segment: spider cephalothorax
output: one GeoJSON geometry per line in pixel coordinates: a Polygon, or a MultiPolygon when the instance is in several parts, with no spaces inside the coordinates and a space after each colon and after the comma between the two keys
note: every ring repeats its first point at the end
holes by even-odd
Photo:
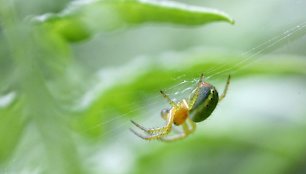
{"type": "Polygon", "coordinates": [[[221,101],[225,96],[227,92],[230,81],[230,76],[228,76],[227,82],[224,91],[220,97],[215,87],[207,82],[203,82],[203,74],[202,74],[197,85],[190,95],[189,99],[184,99],[176,103],[172,100],[162,91],[160,91],[164,98],[166,98],[171,106],[171,108],[167,109],[163,109],[161,113],[162,118],[166,121],[166,125],[162,127],[158,128],[148,129],[144,127],[133,121],[131,121],[135,126],[144,131],[148,135],[142,135],[131,129],[132,132],[141,138],[147,140],[153,140],[155,139],[165,141],[172,141],[185,138],[195,130],[196,126],[195,122],[200,122],[208,118],[216,107],[219,101],[221,101]],[[172,136],[168,136],[172,129],[172,125],[178,126],[182,126],[183,132],[172,136]]]}

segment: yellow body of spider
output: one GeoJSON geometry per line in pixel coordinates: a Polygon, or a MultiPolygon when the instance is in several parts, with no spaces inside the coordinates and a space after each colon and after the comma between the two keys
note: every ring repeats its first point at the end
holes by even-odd
{"type": "Polygon", "coordinates": [[[160,91],[164,98],[168,100],[168,101],[172,108],[162,110],[161,115],[166,122],[165,126],[157,128],[148,129],[133,121],[131,121],[134,125],[146,133],[146,135],[141,134],[132,129],[131,130],[133,133],[143,139],[148,140],[174,141],[177,140],[182,139],[186,137],[195,131],[196,127],[196,122],[200,122],[204,120],[209,117],[217,105],[225,96],[227,92],[230,81],[230,76],[228,76],[227,82],[224,91],[220,97],[219,96],[217,91],[214,86],[206,82],[203,82],[203,74],[202,74],[197,85],[190,95],[189,99],[184,99],[176,103],[168,96],[162,91],[160,91]],[[169,136],[168,134],[173,130],[173,126],[182,126],[183,132],[177,133],[179,134],[169,136]]]}

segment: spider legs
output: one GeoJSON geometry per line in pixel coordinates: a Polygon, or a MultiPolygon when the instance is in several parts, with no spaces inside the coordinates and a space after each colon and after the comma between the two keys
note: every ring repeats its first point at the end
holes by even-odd
{"type": "Polygon", "coordinates": [[[165,99],[167,99],[167,100],[172,107],[176,107],[177,105],[168,95],[163,92],[165,91],[160,90],[160,92],[165,99]]]}
{"type": "MultiPolygon", "coordinates": [[[[132,129],[131,130],[133,133],[143,139],[147,140],[151,140],[158,139],[165,142],[169,142],[183,139],[195,131],[196,127],[196,125],[192,120],[188,118],[187,120],[189,121],[190,127],[188,126],[187,122],[186,122],[182,124],[183,132],[178,133],[180,134],[169,136],[165,136],[170,132],[171,128],[164,132],[157,134],[153,134],[154,130],[162,130],[160,129],[147,129],[134,122],[131,122],[142,130],[151,135],[142,135],[138,133],[132,129]],[[151,130],[153,131],[150,131],[151,130]],[[149,133],[150,132],[152,133],[149,133]]],[[[166,127],[165,125],[164,129],[166,127]]]]}
{"type": "Polygon", "coordinates": [[[148,129],[135,122],[131,120],[132,123],[137,127],[148,134],[149,135],[144,135],[140,134],[134,130],[132,129],[130,129],[133,133],[143,139],[148,140],[160,139],[160,138],[165,136],[166,135],[171,131],[174,117],[175,112],[176,112],[177,105],[173,100],[172,101],[168,95],[167,95],[162,91],[159,92],[163,95],[163,97],[169,102],[172,107],[167,114],[161,116],[166,120],[166,125],[162,127],[158,128],[154,128],[148,129]]]}
{"type": "Polygon", "coordinates": [[[191,97],[189,101],[189,108],[192,108],[197,99],[199,95],[199,92],[200,86],[204,78],[204,76],[205,75],[201,74],[200,78],[196,87],[194,90],[194,93],[191,97]]]}
{"type": "Polygon", "coordinates": [[[183,128],[183,132],[179,134],[171,136],[166,137],[162,137],[161,140],[162,141],[169,142],[183,139],[185,138],[190,134],[194,132],[196,128],[196,124],[190,119],[189,118],[187,119],[189,122],[191,127],[190,129],[186,122],[185,123],[184,122],[182,126],[183,128]]]}
{"type": "Polygon", "coordinates": [[[149,128],[149,129],[144,127],[137,123],[132,120],[131,119],[132,124],[133,124],[140,129],[149,134],[152,134],[164,131],[166,129],[167,125],[165,127],[157,128],[149,128]]]}
{"type": "Polygon", "coordinates": [[[219,98],[219,101],[222,101],[225,97],[227,93],[228,88],[230,83],[231,76],[229,75],[227,80],[226,85],[223,92],[219,98]]]}
{"type": "Polygon", "coordinates": [[[132,129],[130,129],[133,133],[143,139],[148,140],[160,139],[160,138],[165,136],[171,132],[173,122],[174,114],[172,110],[170,110],[166,125],[160,128],[158,128],[148,129],[144,127],[133,121],[131,121],[134,125],[148,134],[150,135],[144,135],[140,134],[134,130],[132,129]]]}
{"type": "MultiPolygon", "coordinates": [[[[139,124],[131,120],[132,124],[138,128],[146,133],[146,135],[141,134],[132,129],[130,129],[134,134],[143,139],[148,140],[155,140],[168,141],[172,141],[184,138],[194,131],[196,126],[194,122],[188,118],[186,119],[190,122],[191,128],[189,128],[188,124],[183,120],[182,124],[181,122],[183,128],[183,132],[179,132],[179,134],[174,136],[166,137],[170,132],[173,128],[174,117],[180,119],[180,117],[175,116],[177,111],[178,111],[180,115],[179,116],[183,115],[184,113],[188,114],[188,109],[190,105],[184,99],[183,101],[179,103],[175,103],[171,98],[162,91],[159,91],[162,95],[170,104],[172,106],[171,109],[167,109],[163,110],[161,114],[163,119],[166,120],[166,125],[162,127],[158,128],[152,128],[150,129],[146,128],[139,124]]],[[[203,78],[203,74],[202,74],[195,90],[195,93],[191,101],[193,102],[191,106],[193,105],[197,98],[199,94],[199,88],[202,82],[203,78]]],[[[183,118],[184,120],[187,117],[183,118]]]]}

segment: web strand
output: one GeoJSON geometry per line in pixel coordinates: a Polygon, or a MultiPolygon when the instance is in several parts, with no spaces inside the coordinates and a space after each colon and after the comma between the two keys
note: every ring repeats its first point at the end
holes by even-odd
{"type": "MultiPolygon", "coordinates": [[[[260,56],[276,49],[287,43],[286,41],[289,39],[293,40],[301,37],[306,34],[306,22],[291,28],[279,35],[274,37],[251,49],[243,53],[238,57],[243,58],[233,65],[230,63],[225,63],[219,66],[210,68],[209,70],[205,71],[205,79],[214,78],[224,75],[233,74],[237,72],[241,69],[246,67],[262,58],[260,56]],[[229,67],[231,65],[233,66],[229,67]]],[[[130,121],[128,115],[144,110],[147,106],[137,106],[137,107],[126,113],[114,117],[108,120],[103,121],[95,126],[91,127],[87,131],[107,125],[117,121],[123,122],[119,124],[114,128],[110,128],[104,132],[103,131],[103,136],[107,135],[111,135],[116,134],[125,127],[129,125],[130,121]]],[[[166,89],[164,89],[171,97],[178,98],[181,96],[183,96],[192,90],[198,79],[198,75],[203,72],[198,72],[191,81],[183,80],[187,76],[184,74],[174,79],[176,81],[182,79],[180,82],[166,89]]],[[[149,104],[151,108],[157,108],[161,105],[160,101],[163,99],[158,94],[149,99],[153,102],[149,104]]],[[[149,117],[146,117],[144,121],[152,120],[152,121],[156,118],[161,118],[154,115],[149,117]]],[[[102,115],[103,110],[100,114],[102,115]]]]}

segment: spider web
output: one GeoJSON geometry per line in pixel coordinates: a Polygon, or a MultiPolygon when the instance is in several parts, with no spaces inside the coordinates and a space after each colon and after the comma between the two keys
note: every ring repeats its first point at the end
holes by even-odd
{"type": "MultiPolygon", "coordinates": [[[[234,75],[236,73],[240,70],[249,66],[262,59],[264,54],[266,54],[280,47],[284,44],[288,44],[295,39],[299,38],[305,34],[306,22],[303,22],[264,42],[255,47],[252,48],[240,55],[241,59],[232,65],[232,63],[225,63],[219,66],[213,67],[207,70],[201,72],[195,73],[193,79],[186,79],[185,73],[178,77],[171,79],[176,82],[175,85],[169,87],[163,90],[174,100],[178,101],[188,96],[194,88],[199,78],[200,73],[205,73],[205,80],[214,80],[228,74],[234,75]]],[[[157,127],[164,123],[160,116],[160,109],[169,107],[169,105],[165,99],[158,93],[149,99],[150,103],[146,103],[141,106],[135,107],[135,103],[131,102],[128,107],[131,106],[132,109],[128,112],[124,114],[119,114],[108,119],[88,129],[93,129],[101,126],[112,125],[115,127],[109,128],[102,133],[105,136],[111,137],[114,141],[118,137],[122,137],[122,133],[126,134],[130,134],[129,127],[132,126],[127,116],[131,114],[141,112],[142,118],[134,118],[141,124],[149,128],[157,127]]],[[[119,70],[119,76],[124,72],[125,73],[130,71],[125,68],[129,67],[132,69],[139,66],[140,63],[145,70],[144,61],[145,57],[141,57],[136,59],[126,66],[119,70]]],[[[109,77],[108,73],[103,72],[105,77],[109,77]]],[[[96,89],[101,91],[101,86],[96,89]]],[[[118,72],[118,69],[114,70],[118,72]]],[[[103,113],[108,111],[102,111],[103,113]]]]}
{"type": "MultiPolygon", "coordinates": [[[[155,95],[147,99],[148,102],[140,106],[136,102],[130,101],[132,102],[126,106],[131,108],[130,111],[123,114],[118,114],[106,120],[99,123],[93,127],[88,128],[88,130],[101,127],[108,127],[103,131],[102,135],[110,140],[106,139],[103,143],[103,147],[96,157],[100,161],[98,166],[103,171],[112,171],[109,173],[122,173],[130,168],[134,156],[130,149],[139,147],[138,151],[141,151],[143,145],[147,144],[148,142],[142,140],[130,132],[129,129],[132,125],[128,116],[135,113],[134,121],[148,128],[161,127],[164,123],[160,115],[161,109],[169,107],[169,105],[165,99],[158,93],[155,95]],[[116,168],[120,163],[120,170],[116,168]]],[[[304,36],[306,29],[306,22],[303,22],[288,29],[272,38],[267,40],[260,44],[240,54],[240,58],[235,64],[226,62],[218,66],[212,67],[203,71],[195,73],[193,77],[189,78],[185,73],[172,79],[174,85],[162,89],[174,100],[180,100],[189,96],[190,93],[196,85],[199,78],[199,74],[204,73],[205,75],[205,79],[215,85],[214,81],[230,74],[234,77],[239,71],[265,58],[263,55],[265,55],[281,47],[281,46],[290,44],[291,42],[304,36]]],[[[147,57],[140,57],[131,62],[130,64],[120,70],[116,69],[114,71],[118,72],[118,78],[120,79],[123,71],[128,76],[133,76],[133,71],[129,71],[129,70],[139,66],[140,63],[144,70],[147,67],[143,61],[147,57]]],[[[109,73],[113,75],[115,73],[108,70],[102,73],[104,77],[109,77],[109,73]]],[[[220,86],[216,86],[221,93],[225,84],[225,79],[220,86]]],[[[157,141],[152,141],[153,145],[159,146],[162,144],[157,141]]],[[[97,91],[101,90],[101,86],[96,89],[97,91]]],[[[108,84],[110,88],[113,84],[108,84]]],[[[104,113],[108,111],[100,111],[104,113]]],[[[140,69],[137,73],[142,71],[140,69]]],[[[101,171],[98,168],[97,171],[101,171]]]]}

